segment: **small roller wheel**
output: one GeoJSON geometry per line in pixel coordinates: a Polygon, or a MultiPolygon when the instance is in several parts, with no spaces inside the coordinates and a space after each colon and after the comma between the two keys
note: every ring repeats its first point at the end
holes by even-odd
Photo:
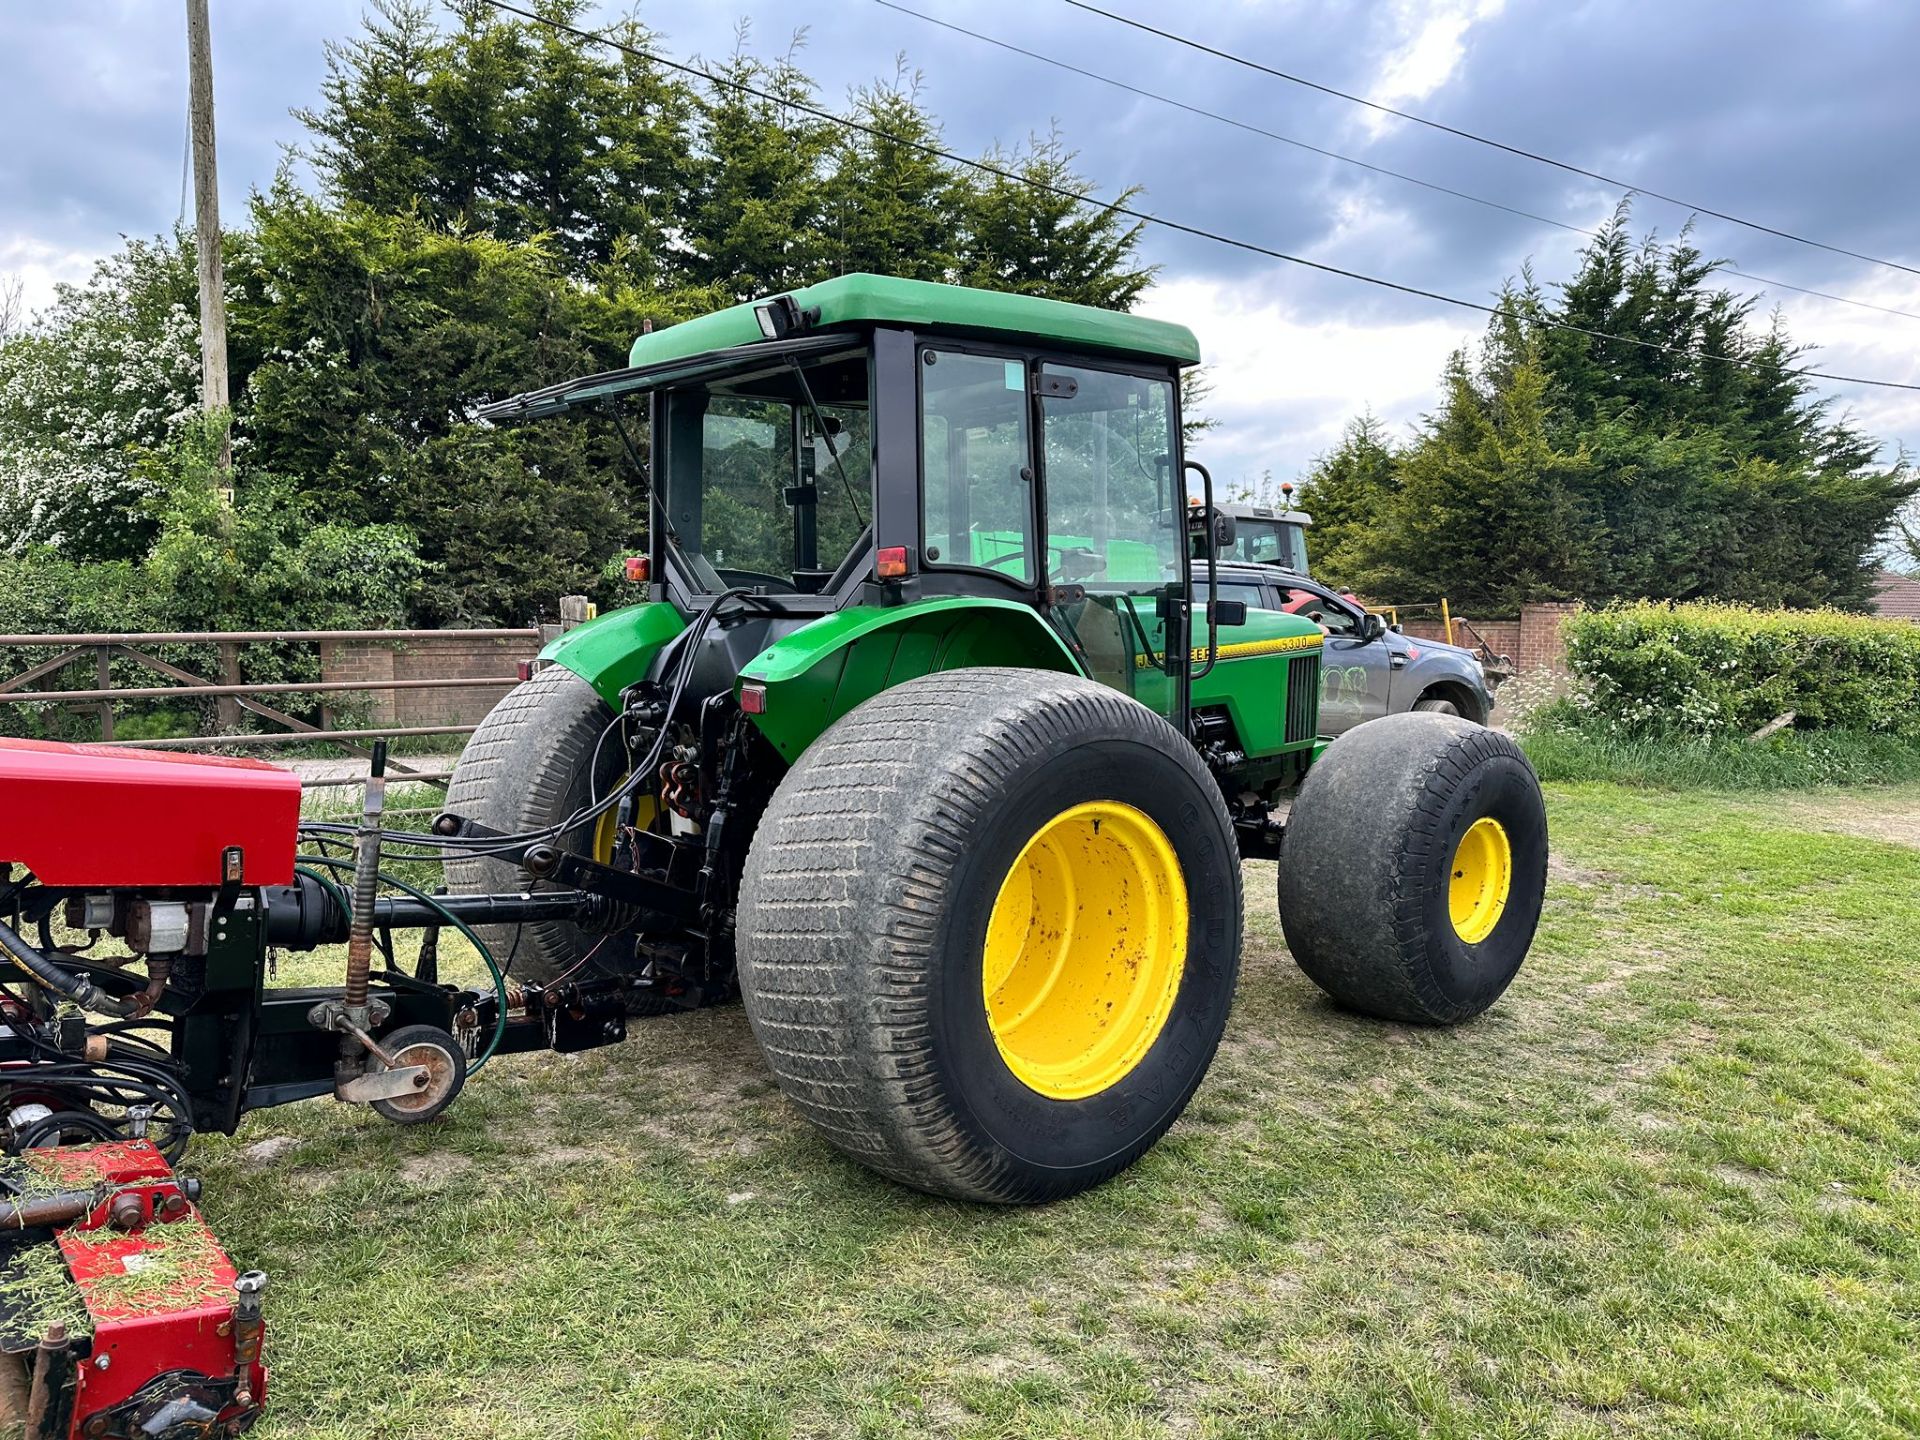
{"type": "MultiPolygon", "coordinates": [[[[375,1111],[396,1124],[419,1124],[436,1118],[457,1097],[466,1082],[467,1062],[463,1049],[452,1035],[437,1027],[419,1024],[404,1026],[380,1038],[381,1048],[394,1059],[396,1067],[424,1066],[430,1075],[426,1087],[410,1095],[370,1102],[375,1111]]],[[[388,1068],[376,1057],[371,1057],[368,1069],[377,1072],[388,1068]]]]}

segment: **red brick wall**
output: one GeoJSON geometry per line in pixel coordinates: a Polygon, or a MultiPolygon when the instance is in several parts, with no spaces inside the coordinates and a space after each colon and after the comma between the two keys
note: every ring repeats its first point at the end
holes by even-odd
{"type": "Polygon", "coordinates": [[[1519,640],[1513,655],[1518,670],[1523,673],[1540,670],[1563,672],[1566,668],[1565,642],[1560,629],[1565,619],[1580,607],[1574,602],[1547,602],[1524,606],[1519,625],[1519,640]]]}
{"type": "MultiPolygon", "coordinates": [[[[446,635],[400,641],[327,641],[321,643],[323,678],[328,681],[356,681],[512,677],[519,661],[531,658],[538,645],[530,638],[470,636],[450,631],[446,635]]],[[[372,724],[406,727],[477,724],[512,685],[510,680],[500,685],[372,691],[365,697],[342,695],[340,700],[350,704],[372,724]]]]}
{"type": "MultiPolygon", "coordinates": [[[[1469,614],[1465,616],[1493,652],[1511,657],[1518,673],[1540,670],[1564,671],[1565,649],[1560,627],[1566,617],[1579,607],[1570,601],[1528,604],[1517,619],[1482,620],[1469,614]]],[[[1444,627],[1438,617],[1405,618],[1401,629],[1409,636],[1439,640],[1445,639],[1444,627]]],[[[1472,646],[1473,635],[1461,628],[1457,616],[1454,643],[1472,646]]]]}
{"type": "MultiPolygon", "coordinates": [[[[1484,621],[1468,616],[1473,626],[1472,633],[1464,628],[1456,617],[1453,643],[1471,647],[1475,644],[1474,631],[1494,653],[1518,657],[1520,622],[1516,620],[1500,620],[1484,621]]],[[[1410,618],[1403,619],[1402,632],[1412,637],[1439,640],[1446,639],[1444,627],[1438,618],[1410,618]]]]}

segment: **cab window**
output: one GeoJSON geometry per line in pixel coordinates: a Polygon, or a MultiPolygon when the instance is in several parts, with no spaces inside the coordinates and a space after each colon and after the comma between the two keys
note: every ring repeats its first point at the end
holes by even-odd
{"type": "Polygon", "coordinates": [[[982,568],[1026,586],[1035,582],[1037,564],[1032,543],[1031,457],[1025,365],[1020,360],[928,348],[921,352],[922,513],[925,561],[930,565],[982,568]]]}

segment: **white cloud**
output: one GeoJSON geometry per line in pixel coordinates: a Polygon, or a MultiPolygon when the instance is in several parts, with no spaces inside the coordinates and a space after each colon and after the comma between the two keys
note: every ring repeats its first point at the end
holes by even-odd
{"type": "MultiPolygon", "coordinates": [[[[1367,96],[1380,103],[1399,107],[1432,96],[1453,76],[1465,53],[1465,38],[1474,25],[1497,18],[1505,7],[1505,0],[1405,0],[1394,9],[1393,22],[1399,43],[1384,60],[1367,96]]],[[[1378,112],[1369,112],[1368,128],[1373,135],[1398,122],[1378,112]]]]}
{"type": "MultiPolygon", "coordinates": [[[[1778,301],[1791,337],[1803,343],[1817,340],[1820,347],[1801,362],[1815,370],[1920,385],[1920,320],[1883,314],[1834,301],[1781,292],[1767,298],[1778,301]]],[[[1856,426],[1885,442],[1887,457],[1903,439],[1910,448],[1920,442],[1920,392],[1814,381],[1815,392],[1832,396],[1834,414],[1850,413],[1856,426]]],[[[1869,303],[1920,315],[1920,279],[1864,267],[1827,287],[1869,303]]]]}
{"type": "Polygon", "coordinates": [[[25,235],[17,234],[0,239],[0,281],[16,276],[21,282],[23,303],[29,314],[51,304],[56,284],[82,282],[91,272],[97,257],[86,250],[60,248],[25,235]]]}
{"type": "Polygon", "coordinates": [[[1434,405],[1441,368],[1452,349],[1477,341],[1483,328],[1477,316],[1446,316],[1372,324],[1298,320],[1282,299],[1270,298],[1266,287],[1253,299],[1244,285],[1188,278],[1154,285],[1137,308],[1141,313],[1189,325],[1199,338],[1212,392],[1204,408],[1220,425],[1204,438],[1202,453],[1222,484],[1254,481],[1266,470],[1277,481],[1296,478],[1316,454],[1334,444],[1347,422],[1367,409],[1396,429],[1412,422],[1434,405]]]}

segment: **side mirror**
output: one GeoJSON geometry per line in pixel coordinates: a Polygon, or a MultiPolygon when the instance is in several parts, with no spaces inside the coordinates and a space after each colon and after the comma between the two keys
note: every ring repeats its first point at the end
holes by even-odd
{"type": "Polygon", "coordinates": [[[1215,624],[1222,627],[1245,626],[1247,618],[1248,606],[1244,600],[1214,600],[1211,605],[1210,614],[1215,624]]]}
{"type": "Polygon", "coordinates": [[[1368,612],[1364,614],[1361,628],[1363,641],[1370,643],[1383,638],[1386,633],[1386,626],[1381,616],[1368,612]]]}
{"type": "Polygon", "coordinates": [[[1222,552],[1232,547],[1236,539],[1237,528],[1234,517],[1216,508],[1212,514],[1212,534],[1216,553],[1222,552]]]}

